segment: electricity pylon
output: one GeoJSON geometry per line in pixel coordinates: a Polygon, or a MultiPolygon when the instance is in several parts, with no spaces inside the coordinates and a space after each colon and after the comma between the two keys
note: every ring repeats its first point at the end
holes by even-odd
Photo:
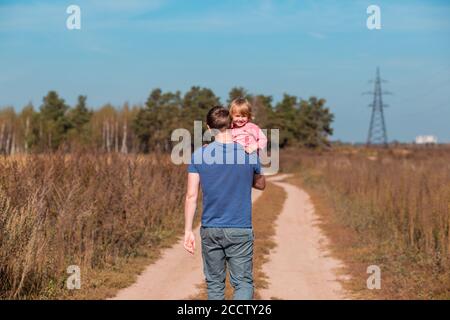
{"type": "Polygon", "coordinates": [[[370,124],[367,141],[367,145],[381,145],[385,147],[388,146],[386,125],[383,110],[388,105],[383,104],[382,95],[385,94],[390,94],[390,92],[384,92],[381,87],[381,83],[387,81],[380,79],[380,74],[379,67],[377,67],[376,72],[376,77],[374,81],[374,91],[368,93],[373,95],[373,102],[369,105],[372,109],[370,124]]]}

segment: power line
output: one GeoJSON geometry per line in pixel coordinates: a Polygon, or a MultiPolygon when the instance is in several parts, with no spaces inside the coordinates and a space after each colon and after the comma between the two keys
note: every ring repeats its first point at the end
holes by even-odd
{"type": "Polygon", "coordinates": [[[379,67],[377,67],[376,72],[376,77],[374,81],[374,91],[368,93],[373,94],[373,102],[369,105],[372,109],[367,141],[367,145],[382,145],[386,148],[388,146],[387,137],[387,133],[383,109],[388,106],[384,104],[382,98],[383,94],[391,94],[387,92],[383,92],[381,87],[381,83],[386,81],[381,79],[380,74],[379,67]]]}

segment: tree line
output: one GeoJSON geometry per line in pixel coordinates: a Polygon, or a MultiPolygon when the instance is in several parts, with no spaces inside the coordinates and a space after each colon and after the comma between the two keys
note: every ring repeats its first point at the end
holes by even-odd
{"type": "MultiPolygon", "coordinates": [[[[31,103],[18,112],[12,107],[0,108],[0,154],[35,153],[62,150],[67,153],[81,148],[95,151],[129,153],[162,151],[167,152],[171,150],[173,143],[170,139],[172,131],[178,128],[185,128],[193,132],[193,121],[198,120],[203,122],[209,109],[213,106],[221,104],[220,98],[210,89],[195,86],[182,95],[181,91],[171,92],[164,92],[160,89],[152,90],[145,104],[130,106],[126,103],[119,107],[107,104],[98,109],[88,108],[86,96],[80,95],[75,106],[70,106],[54,91],[49,91],[37,110],[31,103]]],[[[230,89],[226,105],[238,97],[245,97],[252,103],[255,123],[265,129],[280,129],[280,147],[298,145],[313,148],[329,145],[329,137],[334,132],[331,126],[334,116],[326,106],[326,100],[314,97],[304,100],[285,93],[281,101],[274,103],[272,96],[250,94],[244,88],[237,87],[230,89]]]]}

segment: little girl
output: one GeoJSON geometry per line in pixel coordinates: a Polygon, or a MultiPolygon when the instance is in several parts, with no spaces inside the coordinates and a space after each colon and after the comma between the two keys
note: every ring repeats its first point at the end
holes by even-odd
{"type": "Polygon", "coordinates": [[[250,121],[252,119],[251,106],[247,99],[242,98],[233,99],[229,109],[232,120],[232,127],[231,133],[234,141],[242,145],[247,153],[251,153],[265,148],[267,144],[267,138],[258,126],[250,121]]]}

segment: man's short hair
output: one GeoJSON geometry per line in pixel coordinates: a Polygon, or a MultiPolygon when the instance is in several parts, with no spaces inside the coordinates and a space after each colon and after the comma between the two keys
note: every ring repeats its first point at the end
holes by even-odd
{"type": "Polygon", "coordinates": [[[212,129],[216,129],[220,131],[230,128],[231,122],[229,111],[225,108],[221,106],[216,106],[209,110],[209,111],[206,118],[207,125],[212,129]]]}

